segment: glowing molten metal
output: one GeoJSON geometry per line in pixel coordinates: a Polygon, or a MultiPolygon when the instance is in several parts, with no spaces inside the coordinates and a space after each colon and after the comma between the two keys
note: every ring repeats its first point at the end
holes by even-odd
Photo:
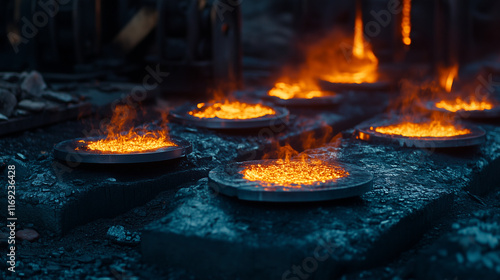
{"type": "Polygon", "coordinates": [[[302,82],[291,84],[286,83],[282,82],[279,82],[275,84],[274,88],[269,91],[268,96],[274,96],[286,100],[294,98],[299,98],[310,99],[318,97],[329,95],[318,89],[316,85],[312,85],[308,86],[302,82]],[[312,91],[311,88],[315,88],[312,91]]]}
{"type": "MultiPolygon", "coordinates": [[[[434,120],[429,122],[424,123],[404,122],[392,125],[384,126],[375,128],[375,131],[379,133],[391,135],[398,135],[408,137],[450,137],[469,134],[472,132],[468,129],[463,129],[456,126],[450,123],[446,123],[442,121],[438,120],[434,120]]],[[[373,130],[373,127],[370,129],[373,130]]]]}
{"type": "Polygon", "coordinates": [[[270,164],[257,164],[249,165],[239,173],[244,174],[243,178],[250,181],[256,181],[261,182],[266,185],[274,185],[301,188],[301,185],[320,185],[349,175],[349,173],[342,168],[333,164],[320,160],[315,159],[303,160],[287,160],[279,159],[270,164]]]}
{"type": "Polygon", "coordinates": [[[128,107],[124,106],[117,106],[109,125],[106,127],[107,133],[105,138],[98,140],[89,141],[85,140],[81,140],[78,142],[86,144],[83,148],[77,148],[104,153],[122,154],[135,153],[152,152],[162,148],[173,147],[178,146],[169,140],[168,133],[164,130],[150,131],[143,128],[130,128],[127,132],[125,127],[131,120],[135,119],[136,113],[128,107]]]}
{"type": "Polygon", "coordinates": [[[222,103],[216,103],[209,105],[205,105],[204,103],[200,103],[197,105],[198,109],[189,112],[189,114],[195,117],[200,118],[209,118],[232,119],[252,119],[261,117],[269,115],[275,115],[276,111],[270,107],[259,104],[250,104],[237,101],[227,101],[227,100],[222,103]]]}
{"type": "Polygon", "coordinates": [[[489,110],[493,109],[493,104],[488,101],[481,101],[473,99],[466,101],[460,98],[456,98],[456,99],[451,101],[449,100],[442,100],[434,105],[438,108],[444,109],[451,112],[464,111],[478,111],[489,110]]]}
{"type": "Polygon", "coordinates": [[[127,133],[114,138],[106,137],[105,139],[94,141],[79,140],[80,143],[86,143],[86,149],[106,153],[123,153],[121,154],[130,153],[151,152],[163,148],[178,146],[169,140],[165,133],[159,131],[151,132],[142,135],[134,131],[130,131],[127,133]]]}

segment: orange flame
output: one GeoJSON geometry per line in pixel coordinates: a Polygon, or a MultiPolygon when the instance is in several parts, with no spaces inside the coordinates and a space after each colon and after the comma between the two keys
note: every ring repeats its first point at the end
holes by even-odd
{"type": "MultiPolygon", "coordinates": [[[[312,48],[308,60],[314,73],[326,80],[335,83],[372,83],[377,81],[378,77],[377,68],[378,70],[378,60],[373,52],[369,43],[364,40],[363,23],[361,8],[358,6],[356,13],[353,44],[350,58],[346,50],[343,50],[344,57],[341,57],[336,50],[331,51],[334,44],[331,39],[327,39],[317,46],[312,48]]],[[[340,43],[339,46],[346,44],[340,43]]]]}
{"type": "Polygon", "coordinates": [[[467,101],[459,97],[454,100],[442,100],[434,105],[438,108],[444,109],[451,112],[466,111],[477,111],[490,110],[494,107],[492,102],[485,100],[478,100],[474,97],[469,98],[467,101]]]}
{"type": "Polygon", "coordinates": [[[310,99],[327,95],[332,95],[320,90],[318,86],[314,83],[307,83],[304,81],[298,81],[300,82],[293,83],[277,82],[274,87],[274,88],[269,91],[268,96],[274,96],[286,100],[294,98],[299,98],[310,99]]]}
{"type": "Polygon", "coordinates": [[[427,110],[423,107],[415,106],[416,103],[426,104],[429,98],[436,94],[443,94],[442,88],[436,87],[434,83],[416,84],[412,82],[406,81],[402,83],[402,95],[399,100],[399,121],[394,124],[380,127],[370,128],[379,133],[390,135],[396,135],[408,137],[449,137],[470,134],[470,130],[462,127],[455,122],[452,115],[439,112],[434,112],[429,115],[427,110]],[[425,96],[425,93],[430,93],[431,96],[425,96]]]}
{"type": "Polygon", "coordinates": [[[446,68],[443,67],[439,69],[439,80],[440,84],[448,93],[451,92],[454,81],[457,78],[458,74],[458,70],[459,68],[457,64],[454,65],[446,68]]]}
{"type": "MultiPolygon", "coordinates": [[[[438,95],[434,98],[441,101],[434,103],[434,107],[446,110],[450,112],[469,111],[478,111],[491,110],[496,106],[496,102],[492,102],[487,95],[480,97],[471,94],[467,95],[464,93],[472,92],[472,84],[468,84],[464,85],[461,85],[460,91],[456,90],[453,93],[454,97],[449,94],[445,94],[441,91],[434,92],[438,95]]],[[[446,93],[450,93],[454,84],[455,79],[457,78],[459,68],[457,64],[447,68],[440,67],[439,72],[439,79],[441,87],[445,89],[446,93]]]]}
{"type": "Polygon", "coordinates": [[[115,109],[114,113],[110,122],[106,127],[107,136],[103,139],[93,141],[81,140],[78,142],[86,144],[83,149],[105,153],[114,153],[121,154],[132,153],[151,152],[163,148],[178,146],[169,140],[168,132],[166,128],[162,130],[150,131],[144,128],[134,128],[126,129],[137,116],[136,112],[131,107],[123,105],[118,105],[115,109]]]}
{"type": "Polygon", "coordinates": [[[354,34],[353,50],[352,51],[353,56],[360,59],[364,58],[366,52],[365,49],[365,44],[363,32],[363,23],[361,10],[359,7],[356,11],[355,25],[354,34]]]}
{"type": "Polygon", "coordinates": [[[252,119],[261,117],[269,115],[275,115],[276,111],[272,108],[261,104],[250,104],[237,101],[232,101],[226,100],[223,102],[219,102],[207,105],[204,103],[200,103],[196,106],[199,108],[189,112],[189,114],[195,117],[200,118],[209,118],[232,119],[252,119]]]}
{"type": "Polygon", "coordinates": [[[404,44],[408,46],[412,43],[410,36],[411,30],[411,0],[404,0],[403,2],[402,17],[401,29],[402,39],[403,44],[404,44]]]}
{"type": "Polygon", "coordinates": [[[370,45],[364,39],[362,14],[359,6],[356,13],[354,33],[354,37],[348,36],[338,31],[332,31],[329,35],[318,42],[306,48],[306,59],[299,71],[295,71],[295,75],[288,75],[278,80],[273,89],[269,91],[269,95],[278,97],[283,99],[300,98],[304,98],[308,99],[325,96],[332,95],[332,93],[321,91],[317,81],[320,78],[333,83],[372,83],[377,81],[378,77],[378,60],[372,50],[370,45]],[[349,41],[353,42],[352,46],[345,43],[347,37],[349,41]]]}
{"type": "MultiPolygon", "coordinates": [[[[301,153],[291,147],[288,143],[283,146],[276,142],[276,148],[271,152],[264,155],[263,159],[273,159],[270,163],[264,164],[254,164],[248,165],[239,173],[243,174],[243,178],[250,181],[257,181],[266,186],[283,186],[293,188],[301,188],[302,185],[311,185],[315,186],[334,181],[339,178],[349,176],[349,173],[343,168],[339,166],[331,159],[324,159],[318,158],[318,155],[308,153],[307,149],[313,148],[326,143],[331,136],[332,129],[328,125],[322,136],[318,137],[308,134],[302,137],[300,144],[306,151],[301,153]]],[[[333,138],[330,143],[336,143],[337,138],[333,138]]]]}

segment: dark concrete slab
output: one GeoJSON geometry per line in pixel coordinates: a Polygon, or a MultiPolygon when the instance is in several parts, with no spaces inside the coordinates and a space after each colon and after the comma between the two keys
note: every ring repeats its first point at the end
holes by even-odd
{"type": "Polygon", "coordinates": [[[482,125],[488,134],[487,143],[478,148],[429,151],[369,144],[353,139],[343,139],[339,147],[328,146],[307,152],[321,156],[338,157],[339,161],[359,165],[374,174],[374,190],[358,198],[321,203],[299,204],[269,204],[244,202],[215,194],[207,187],[207,179],[202,179],[190,187],[179,190],[176,208],[162,219],[149,225],[144,232],[141,246],[145,261],[165,267],[180,267],[204,278],[210,276],[221,279],[331,279],[344,273],[380,264],[396,256],[416,242],[427,229],[450,209],[457,194],[472,189],[485,192],[495,182],[490,179],[495,176],[500,167],[500,127],[482,125]]]}
{"type": "MultiPolygon", "coordinates": [[[[185,183],[194,182],[207,175],[210,170],[221,164],[236,160],[248,160],[257,158],[278,139],[292,141],[299,140],[308,135],[333,134],[350,127],[383,109],[383,106],[362,109],[361,105],[346,104],[343,109],[344,113],[332,113],[328,107],[317,110],[293,110],[289,126],[276,125],[275,127],[249,131],[227,132],[214,131],[192,127],[185,127],[175,123],[169,124],[171,134],[192,142],[193,152],[184,159],[153,164],[143,164],[112,166],[104,165],[88,165],[55,161],[52,156],[52,147],[60,141],[84,136],[88,128],[80,122],[69,122],[6,137],[0,139],[2,169],[8,164],[16,164],[17,197],[17,210],[16,215],[22,223],[33,224],[38,231],[48,230],[58,234],[64,233],[74,227],[96,219],[112,217],[145,203],[153,198],[161,191],[172,190],[172,200],[178,186],[185,183]],[[332,125],[334,131],[326,129],[332,125]]],[[[6,207],[6,192],[1,192],[0,197],[0,207],[6,207]]]]}

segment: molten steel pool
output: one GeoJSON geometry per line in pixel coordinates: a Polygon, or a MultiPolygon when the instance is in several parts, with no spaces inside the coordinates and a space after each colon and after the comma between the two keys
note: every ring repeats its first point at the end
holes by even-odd
{"type": "Polygon", "coordinates": [[[465,124],[444,119],[436,118],[426,121],[411,120],[405,121],[385,120],[369,125],[356,128],[355,135],[357,139],[372,142],[397,144],[404,147],[429,148],[447,148],[473,146],[483,144],[486,138],[486,133],[482,128],[469,124],[465,124]]]}
{"type": "Polygon", "coordinates": [[[460,127],[451,123],[447,123],[437,120],[432,121],[423,123],[405,122],[384,126],[372,128],[370,129],[382,134],[394,135],[398,135],[408,137],[450,137],[469,134],[472,132],[469,129],[460,127]]]}
{"type": "Polygon", "coordinates": [[[292,158],[294,159],[271,159],[233,163],[215,168],[209,174],[209,184],[214,191],[244,200],[274,202],[298,202],[321,201],[357,196],[369,191],[372,187],[373,178],[372,174],[356,166],[325,159],[292,158]]]}
{"type": "Polygon", "coordinates": [[[276,114],[276,112],[273,108],[260,104],[250,104],[242,102],[236,101],[225,101],[220,103],[215,103],[207,105],[204,103],[200,103],[197,105],[197,109],[190,111],[189,115],[199,118],[208,118],[231,119],[237,119],[241,120],[248,119],[253,119],[276,114]]]}
{"type": "Polygon", "coordinates": [[[119,135],[120,136],[107,137],[103,139],[95,140],[79,140],[79,143],[85,144],[84,146],[77,149],[81,150],[84,149],[88,151],[92,151],[106,153],[118,153],[122,154],[129,153],[151,152],[160,149],[170,147],[176,147],[177,145],[169,140],[169,137],[163,131],[140,132],[130,131],[128,133],[119,135]]]}
{"type": "Polygon", "coordinates": [[[271,163],[262,164],[260,163],[247,165],[241,172],[243,175],[243,179],[250,181],[258,181],[266,185],[274,185],[294,187],[299,188],[303,185],[318,185],[350,175],[343,168],[321,160],[292,160],[290,161],[278,159],[271,163]]]}

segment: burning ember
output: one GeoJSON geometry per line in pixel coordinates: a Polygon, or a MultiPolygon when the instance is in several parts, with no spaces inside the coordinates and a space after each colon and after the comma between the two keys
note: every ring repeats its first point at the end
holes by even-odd
{"type": "Polygon", "coordinates": [[[435,120],[423,123],[405,122],[400,123],[386,126],[376,127],[377,128],[370,127],[370,129],[382,134],[393,135],[397,135],[407,137],[450,137],[469,134],[472,132],[468,129],[460,128],[455,125],[439,120],[435,120]]]}
{"type": "Polygon", "coordinates": [[[326,93],[318,89],[316,85],[311,86],[315,89],[311,90],[310,91],[311,85],[307,91],[308,86],[303,82],[296,83],[290,84],[282,82],[279,82],[275,84],[274,88],[269,91],[268,96],[274,96],[286,100],[294,98],[299,98],[310,99],[318,97],[326,96],[331,94],[326,93]]]}
{"type": "Polygon", "coordinates": [[[403,3],[402,16],[401,31],[403,44],[408,46],[411,45],[411,40],[410,36],[411,30],[411,0],[404,0],[403,3]]]}
{"type": "Polygon", "coordinates": [[[443,100],[435,104],[436,108],[444,109],[451,112],[466,111],[479,111],[490,110],[494,108],[493,103],[484,100],[480,101],[474,98],[472,98],[466,101],[459,97],[454,100],[443,100]]]}
{"type": "Polygon", "coordinates": [[[278,159],[269,164],[256,164],[248,165],[240,173],[244,175],[243,178],[250,181],[258,181],[263,183],[266,185],[274,185],[301,188],[301,185],[319,185],[327,182],[334,181],[339,178],[348,176],[349,173],[340,167],[324,161],[311,159],[307,160],[300,159],[294,160],[288,160],[278,159]]]}
{"type": "Polygon", "coordinates": [[[199,103],[197,106],[198,109],[193,110],[189,112],[188,111],[189,115],[199,118],[208,118],[231,119],[253,119],[276,114],[276,112],[273,108],[260,104],[250,104],[237,101],[229,101],[227,100],[222,103],[216,103],[207,105],[204,103],[199,103]]]}
{"type": "Polygon", "coordinates": [[[164,148],[177,146],[176,144],[170,141],[167,130],[161,130],[151,131],[144,128],[130,128],[127,132],[126,127],[132,120],[136,118],[136,112],[127,106],[117,106],[109,125],[106,126],[107,134],[105,138],[97,140],[81,140],[78,142],[84,144],[83,146],[76,149],[81,150],[85,150],[103,153],[122,154],[152,152],[164,148]]]}

